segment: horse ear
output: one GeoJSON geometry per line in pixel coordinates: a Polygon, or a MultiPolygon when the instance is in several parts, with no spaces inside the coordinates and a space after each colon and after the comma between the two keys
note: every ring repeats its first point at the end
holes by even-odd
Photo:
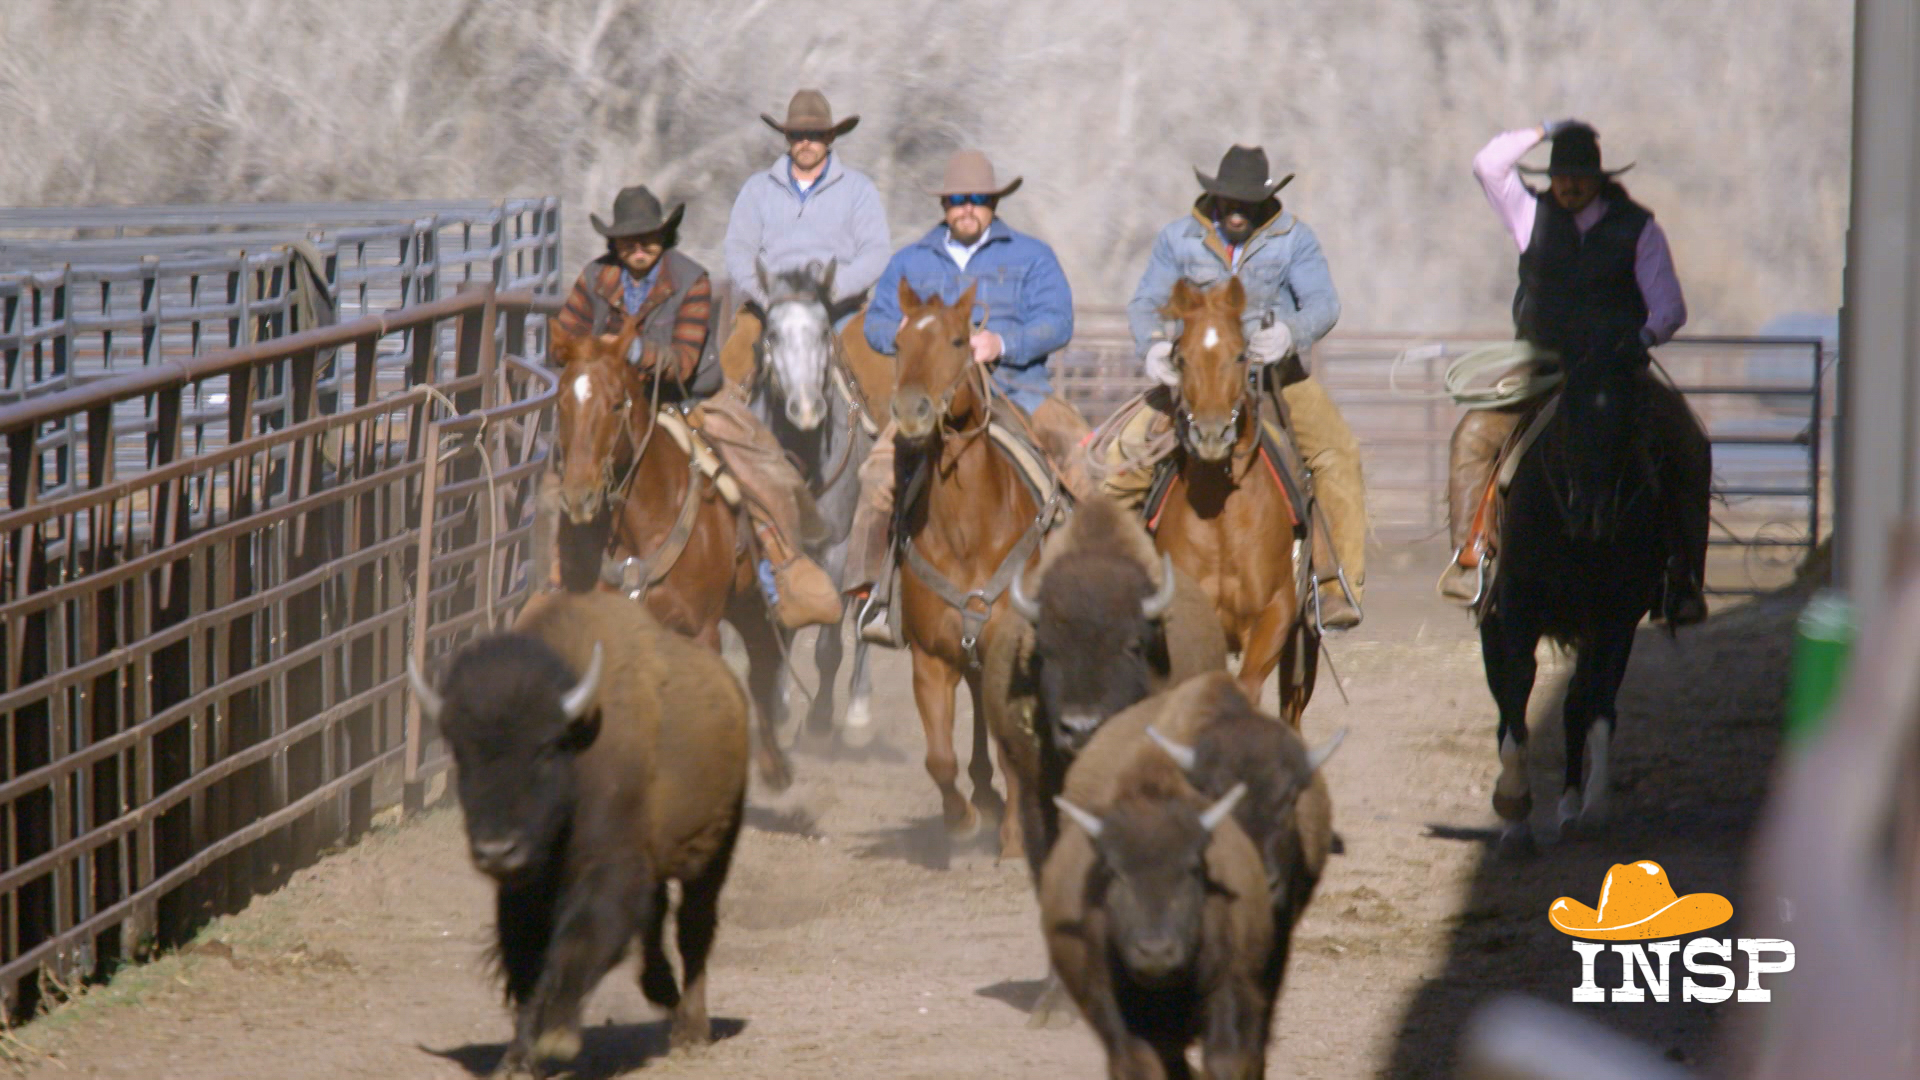
{"type": "Polygon", "coordinates": [[[975,280],[961,294],[954,305],[954,309],[964,312],[971,325],[972,315],[978,284],[975,280]]]}
{"type": "Polygon", "coordinates": [[[1161,314],[1169,318],[1182,320],[1201,303],[1201,295],[1187,279],[1181,278],[1176,281],[1168,300],[1161,310],[1161,314]]]}
{"type": "Polygon", "coordinates": [[[754,264],[756,277],[759,287],[763,295],[770,294],[771,288],[769,272],[761,256],[756,255],[754,264]]]}
{"type": "Polygon", "coordinates": [[[569,334],[554,333],[550,341],[549,350],[550,363],[556,366],[564,367],[581,358],[585,347],[585,340],[569,334]]]}
{"type": "Polygon", "coordinates": [[[909,283],[904,273],[898,282],[898,299],[903,313],[915,311],[924,305],[909,283]]]}
{"type": "Polygon", "coordinates": [[[819,288],[824,299],[830,301],[833,296],[833,285],[837,270],[837,258],[829,258],[819,279],[819,288]]]}
{"type": "Polygon", "coordinates": [[[1227,286],[1222,295],[1222,300],[1228,311],[1234,315],[1244,310],[1246,296],[1245,289],[1238,275],[1229,278],[1227,286]]]}

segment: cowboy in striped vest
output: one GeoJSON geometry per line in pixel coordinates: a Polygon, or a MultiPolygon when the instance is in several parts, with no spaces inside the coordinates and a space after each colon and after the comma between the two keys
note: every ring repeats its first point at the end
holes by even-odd
{"type": "Polygon", "coordinates": [[[771,435],[750,412],[743,392],[724,387],[719,360],[713,345],[711,283],[704,267],[676,249],[684,203],[663,215],[660,202],[644,185],[624,189],[615,200],[611,224],[592,214],[592,227],[609,241],[606,253],[583,268],[563,309],[549,327],[556,342],[569,337],[622,333],[638,323],[643,370],[663,380],[663,399],[692,404],[689,417],[747,491],[746,507],[758,537],[773,584],[769,599],[776,618],[787,627],[837,624],[842,612],[838,592],[825,572],[799,550],[802,517],[813,515],[812,501],[804,482],[771,435]]]}

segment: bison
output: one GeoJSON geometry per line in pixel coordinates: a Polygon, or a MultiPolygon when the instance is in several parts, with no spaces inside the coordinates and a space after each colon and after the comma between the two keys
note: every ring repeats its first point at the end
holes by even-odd
{"type": "Polygon", "coordinates": [[[1063,796],[1058,807],[1070,817],[1042,871],[1040,887],[1043,932],[1051,963],[1107,1052],[1109,1075],[1120,1080],[1153,1080],[1190,1075],[1184,1052],[1194,1041],[1201,1043],[1206,1074],[1214,1078],[1260,1076],[1273,999],[1263,983],[1274,936],[1266,877],[1259,854],[1231,813],[1247,789],[1239,785],[1209,804],[1160,750],[1141,739],[1140,753],[1113,783],[1110,801],[1087,806],[1063,796]]]}
{"type": "Polygon", "coordinates": [[[582,1001],[639,937],[642,952],[640,986],[647,999],[672,1011],[671,1043],[676,1047],[709,1041],[705,969],[717,926],[717,903],[742,821],[749,758],[749,702],[720,655],[664,628],[641,606],[611,593],[553,593],[531,599],[511,631],[475,642],[455,656],[438,692],[409,665],[413,692],[452,750],[472,862],[496,882],[496,963],[517,1016],[514,1035],[497,1075],[539,1077],[544,1060],[568,1061],[578,1053],[582,1001]],[[663,946],[669,880],[682,884],[676,924],[685,988],[679,989],[663,946]]]}
{"type": "MultiPolygon", "coordinates": [[[[1197,677],[1118,714],[1101,727],[1068,772],[1063,802],[1089,814],[1117,804],[1147,776],[1164,789],[1178,789],[1166,776],[1175,775],[1193,789],[1195,800],[1223,800],[1240,792],[1232,816],[1258,858],[1268,916],[1269,944],[1252,970],[1266,1007],[1259,1045],[1264,1048],[1271,1006],[1281,992],[1293,929],[1311,899],[1334,843],[1330,796],[1320,770],[1345,736],[1343,731],[1321,749],[1309,750],[1291,725],[1259,711],[1228,673],[1216,672],[1197,677]]],[[[1074,977],[1061,968],[1059,974],[1091,1022],[1095,1022],[1086,997],[1073,989],[1074,977]]],[[[1048,930],[1050,950],[1057,968],[1061,957],[1048,930]]],[[[1043,908],[1049,895],[1043,879],[1043,908]]]]}
{"type": "Polygon", "coordinates": [[[1073,757],[1106,718],[1191,675],[1226,669],[1227,643],[1204,591],[1155,550],[1151,539],[1134,516],[1111,499],[1096,496],[1081,503],[1064,529],[1050,538],[1033,573],[1011,583],[1012,617],[1003,617],[988,629],[984,662],[984,714],[1001,753],[1012,813],[1002,824],[1002,857],[1024,851],[1036,881],[1060,826],[1054,802],[1073,757]]]}

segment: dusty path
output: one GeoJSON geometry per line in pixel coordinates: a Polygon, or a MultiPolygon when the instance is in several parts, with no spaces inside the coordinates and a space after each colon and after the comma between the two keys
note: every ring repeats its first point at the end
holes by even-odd
{"type": "MultiPolygon", "coordinates": [[[[1624,824],[1616,837],[1565,845],[1518,867],[1486,858],[1493,759],[1491,712],[1469,623],[1430,592],[1434,548],[1382,551],[1365,625],[1333,653],[1351,703],[1325,677],[1305,723],[1313,742],[1348,724],[1353,736],[1328,768],[1347,855],[1335,859],[1300,930],[1271,1058],[1274,1075],[1330,1078],[1446,1075],[1454,1037],[1470,1006],[1498,990],[1525,989],[1564,1003],[1578,962],[1543,916],[1555,895],[1594,893],[1609,863],[1660,858],[1683,891],[1722,890],[1741,905],[1737,858],[1770,758],[1788,600],[1738,612],[1675,644],[1644,632],[1623,704],[1620,768],[1624,824]]],[[[710,999],[723,1039],[705,1052],[666,1056],[664,1033],[623,967],[594,994],[582,1075],[829,1077],[1039,1077],[1100,1075],[1102,1058],[1087,1030],[1027,1031],[1023,1013],[1044,966],[1024,867],[968,852],[943,871],[925,865],[939,804],[920,766],[921,742],[902,656],[886,654],[876,672],[881,749],[860,763],[800,756],[794,791],[756,803],[725,898],[710,999]]],[[[491,903],[487,887],[464,861],[458,811],[441,809],[388,829],[298,875],[289,887],[214,925],[184,952],[143,967],[21,1031],[34,1077],[469,1077],[493,1066],[510,1025],[479,960],[491,903]]],[[[1709,1054],[1713,1017],[1703,1006],[1649,1005],[1596,1014],[1686,1061],[1709,1054]]]]}

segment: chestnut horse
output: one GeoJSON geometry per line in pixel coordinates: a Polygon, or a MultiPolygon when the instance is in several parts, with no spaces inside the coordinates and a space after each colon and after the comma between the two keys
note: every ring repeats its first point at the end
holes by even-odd
{"type": "Polygon", "coordinates": [[[993,789],[982,690],[979,644],[987,626],[1008,610],[1007,583],[1037,561],[1042,533],[1056,506],[1036,499],[1010,459],[987,436],[993,389],[987,369],[973,361],[969,342],[975,290],[970,286],[951,307],[936,296],[923,302],[903,279],[899,291],[905,320],[898,336],[896,383],[891,408],[896,430],[898,492],[894,531],[906,563],[900,575],[901,633],[911,652],[914,694],[926,738],[926,768],[941,793],[948,837],[969,838],[980,828],[980,811],[1003,813],[1006,805],[993,789]],[[963,799],[956,784],[957,764],[953,742],[955,685],[964,677],[973,700],[972,802],[963,799]]]}
{"type": "Polygon", "coordinates": [[[774,734],[783,645],[755,580],[750,529],[675,439],[658,428],[659,385],[634,366],[642,345],[635,326],[619,334],[556,339],[553,357],[562,364],[554,448],[558,462],[560,519],[556,547],[562,585],[577,593],[602,586],[641,595],[649,611],[668,627],[719,651],[722,618],[741,634],[749,659],[749,692],[760,715],[757,759],[763,779],[778,791],[791,783],[791,768],[774,734]]]}
{"type": "Polygon", "coordinates": [[[1279,665],[1279,711],[1297,726],[1312,691],[1319,641],[1301,601],[1306,546],[1294,540],[1294,522],[1303,508],[1292,508],[1259,444],[1259,414],[1264,391],[1249,371],[1241,319],[1246,297],[1238,278],[1204,292],[1181,280],[1161,314],[1184,324],[1171,356],[1180,376],[1176,424],[1179,435],[1179,469],[1161,505],[1155,529],[1156,546],[1200,584],[1213,603],[1230,648],[1243,656],[1238,677],[1250,700],[1259,701],[1264,680],[1279,665]]]}

